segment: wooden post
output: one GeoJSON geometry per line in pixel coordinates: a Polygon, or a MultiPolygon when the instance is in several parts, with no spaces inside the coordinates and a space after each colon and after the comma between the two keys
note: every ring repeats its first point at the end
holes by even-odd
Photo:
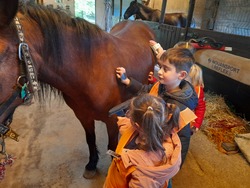
{"type": "Polygon", "coordinates": [[[112,22],[111,11],[111,0],[105,0],[105,31],[109,32],[112,26],[112,22]]]}
{"type": "Polygon", "coordinates": [[[161,24],[163,24],[165,19],[165,12],[166,8],[167,0],[164,0],[162,1],[161,14],[159,22],[161,24]]]}
{"type": "Polygon", "coordinates": [[[195,0],[190,0],[189,2],[189,6],[187,19],[187,23],[185,29],[185,41],[187,38],[188,29],[190,26],[192,21],[194,8],[195,6],[195,0]]]}

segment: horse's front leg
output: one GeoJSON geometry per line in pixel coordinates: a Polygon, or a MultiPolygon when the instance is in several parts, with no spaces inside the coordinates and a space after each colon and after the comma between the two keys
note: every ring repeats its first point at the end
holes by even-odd
{"type": "Polygon", "coordinates": [[[96,142],[95,125],[95,124],[94,120],[87,120],[87,122],[85,118],[83,123],[81,119],[79,119],[81,122],[85,131],[86,135],[86,140],[89,148],[89,152],[90,156],[89,157],[89,161],[85,167],[85,170],[83,176],[84,177],[88,179],[93,178],[96,173],[97,164],[99,159],[98,153],[99,153],[97,149],[96,142]]]}
{"type": "MultiPolygon", "coordinates": [[[[82,125],[85,131],[86,135],[86,140],[88,145],[89,151],[89,161],[85,167],[85,170],[83,176],[84,177],[88,179],[93,178],[96,173],[97,164],[99,159],[98,152],[96,144],[95,124],[94,119],[89,115],[89,111],[86,109],[79,108],[79,104],[77,104],[70,98],[64,94],[63,96],[67,105],[73,110],[77,118],[78,118],[82,125]]],[[[81,105],[84,106],[86,105],[81,105]]]]}

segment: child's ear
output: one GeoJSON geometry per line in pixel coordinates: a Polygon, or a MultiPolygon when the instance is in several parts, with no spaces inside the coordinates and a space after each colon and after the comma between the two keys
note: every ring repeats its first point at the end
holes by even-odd
{"type": "Polygon", "coordinates": [[[185,71],[180,71],[179,74],[179,79],[181,80],[185,79],[188,75],[189,74],[185,71]]]}

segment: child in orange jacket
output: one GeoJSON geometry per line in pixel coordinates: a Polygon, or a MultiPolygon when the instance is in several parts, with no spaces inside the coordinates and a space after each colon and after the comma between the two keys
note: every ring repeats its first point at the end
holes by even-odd
{"type": "Polygon", "coordinates": [[[166,104],[162,98],[147,94],[142,94],[132,99],[129,109],[126,114],[126,117],[118,117],[118,125],[121,135],[116,151],[113,154],[114,157],[108,171],[108,173],[103,188],[122,188],[135,187],[139,188],[150,187],[167,187],[169,178],[170,180],[179,171],[181,162],[181,143],[177,134],[174,130],[179,128],[178,120],[180,111],[178,107],[175,105],[166,104]]]}

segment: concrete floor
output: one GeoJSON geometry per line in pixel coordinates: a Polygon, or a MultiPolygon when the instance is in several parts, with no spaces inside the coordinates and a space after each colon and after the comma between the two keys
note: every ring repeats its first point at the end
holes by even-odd
{"type": "MultiPolygon", "coordinates": [[[[85,166],[88,160],[88,150],[83,129],[71,110],[64,104],[60,105],[56,102],[52,102],[51,107],[46,105],[41,109],[37,103],[27,106],[22,106],[18,108],[14,116],[12,127],[16,132],[20,134],[20,141],[16,142],[6,138],[6,149],[8,153],[16,156],[15,162],[11,167],[7,165],[5,177],[0,183],[0,187],[7,188],[40,188],[38,187],[47,188],[65,188],[97,188],[102,187],[110,162],[110,158],[106,155],[107,141],[106,126],[101,122],[96,121],[97,142],[100,153],[100,161],[98,164],[98,172],[95,178],[90,180],[85,180],[82,176],[85,166]]],[[[202,132],[198,132],[192,138],[189,153],[181,171],[173,178],[173,188],[250,188],[250,166],[241,154],[227,155],[220,153],[202,132]]]]}

